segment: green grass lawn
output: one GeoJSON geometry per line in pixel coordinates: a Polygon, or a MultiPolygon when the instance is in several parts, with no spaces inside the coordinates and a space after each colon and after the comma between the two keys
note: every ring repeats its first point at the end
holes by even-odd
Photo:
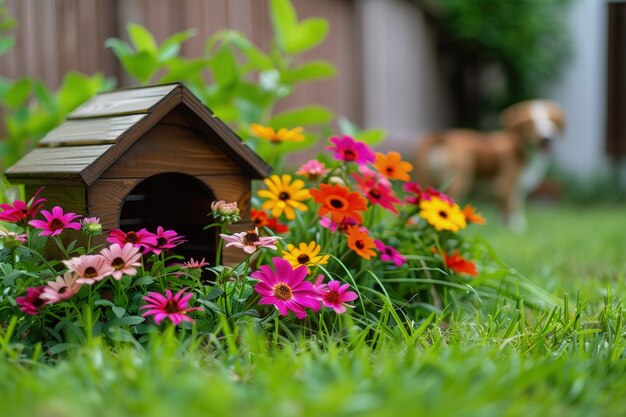
{"type": "Polygon", "coordinates": [[[624,326],[622,321],[626,249],[625,206],[584,208],[564,206],[532,207],[529,212],[530,231],[521,235],[510,233],[493,218],[483,229],[475,229],[490,241],[505,261],[564,300],[562,305],[543,313],[504,303],[487,311],[442,318],[434,316],[401,330],[385,319],[374,329],[360,329],[345,316],[346,335],[339,340],[326,334],[294,342],[254,333],[253,329],[240,329],[238,333],[192,345],[193,338],[179,339],[166,332],[142,352],[125,345],[110,349],[96,345],[73,352],[53,366],[18,359],[18,353],[0,340],[0,351],[4,358],[0,363],[0,398],[5,416],[270,416],[547,416],[626,416],[626,375],[624,326]]]}

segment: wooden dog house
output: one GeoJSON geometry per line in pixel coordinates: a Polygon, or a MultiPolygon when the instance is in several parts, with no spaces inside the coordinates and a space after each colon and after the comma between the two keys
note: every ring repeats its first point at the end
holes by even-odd
{"type": "MultiPolygon", "coordinates": [[[[265,178],[272,169],[246,146],[236,134],[207,108],[182,83],[141,88],[116,90],[99,94],[75,110],[62,125],[47,134],[37,147],[6,171],[6,176],[11,182],[25,184],[27,199],[39,188],[45,186],[42,196],[48,199],[47,208],[59,205],[65,210],[101,219],[105,235],[110,229],[138,230],[144,227],[153,232],[160,226],[174,230],[187,239],[177,253],[197,259],[204,257],[213,264],[217,236],[216,227],[203,232],[203,227],[213,220],[208,215],[212,201],[238,202],[243,220],[233,228],[240,231],[252,227],[249,216],[249,202],[251,194],[251,180],[265,178]]],[[[241,258],[241,254],[233,251],[224,251],[224,262],[231,263],[241,258]]]]}

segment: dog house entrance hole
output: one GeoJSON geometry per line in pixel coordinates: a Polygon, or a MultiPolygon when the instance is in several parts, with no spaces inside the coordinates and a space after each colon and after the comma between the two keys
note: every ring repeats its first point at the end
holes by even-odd
{"type": "Polygon", "coordinates": [[[203,230],[210,220],[207,216],[211,203],[217,199],[207,186],[195,177],[186,174],[176,173],[165,173],[152,176],[144,180],[132,189],[123,201],[119,221],[120,229],[126,232],[139,230],[145,228],[149,231],[155,233],[158,226],[162,226],[165,230],[173,230],[184,237],[186,242],[180,245],[174,250],[175,254],[184,256],[186,260],[193,258],[198,261],[204,258],[214,266],[217,238],[216,228],[203,230]]]}

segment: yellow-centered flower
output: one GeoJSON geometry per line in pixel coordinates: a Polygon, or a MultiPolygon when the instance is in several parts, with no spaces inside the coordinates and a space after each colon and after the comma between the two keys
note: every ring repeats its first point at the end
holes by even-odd
{"type": "Polygon", "coordinates": [[[267,140],[275,144],[278,144],[286,142],[300,142],[304,140],[303,129],[302,127],[298,127],[291,129],[281,128],[277,131],[271,127],[253,123],[250,128],[253,135],[259,138],[267,140]]]}
{"type": "Polygon", "coordinates": [[[303,188],[305,184],[302,180],[297,179],[292,182],[292,177],[286,174],[281,176],[273,175],[263,181],[269,189],[261,190],[257,193],[259,197],[268,199],[262,205],[262,210],[270,210],[273,217],[278,218],[284,213],[288,220],[293,220],[295,217],[295,210],[305,211],[309,208],[301,202],[310,199],[309,190],[303,188]]]}
{"type": "Polygon", "coordinates": [[[294,269],[301,265],[307,265],[307,271],[310,272],[310,267],[317,265],[323,265],[327,264],[330,255],[319,255],[322,247],[313,241],[308,244],[304,242],[299,243],[298,247],[288,243],[287,251],[282,251],[283,257],[285,260],[289,261],[294,269]]]}
{"type": "Polygon", "coordinates": [[[425,199],[420,202],[420,216],[423,218],[437,230],[449,230],[453,232],[463,229],[467,226],[466,219],[464,214],[457,204],[452,204],[437,197],[432,197],[429,199],[425,199]]]}

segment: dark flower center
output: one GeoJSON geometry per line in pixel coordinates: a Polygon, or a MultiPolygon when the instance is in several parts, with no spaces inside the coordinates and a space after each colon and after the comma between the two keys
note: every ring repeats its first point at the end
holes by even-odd
{"type": "Polygon", "coordinates": [[[393,257],[393,255],[394,255],[392,250],[390,249],[392,248],[386,247],[384,251],[386,255],[387,255],[391,257],[393,257]]]}
{"type": "Polygon", "coordinates": [[[380,199],[382,195],[381,194],[377,189],[373,189],[369,191],[369,195],[373,198],[378,200],[379,199],[380,199]]]}
{"type": "Polygon", "coordinates": [[[135,232],[131,231],[127,233],[125,237],[124,243],[130,243],[135,244],[139,242],[139,238],[135,232]]]}
{"type": "Polygon", "coordinates": [[[336,209],[340,209],[344,208],[344,203],[342,200],[338,199],[331,199],[329,202],[332,207],[336,209]]]}
{"type": "Polygon", "coordinates": [[[159,247],[164,245],[167,244],[168,240],[167,239],[163,237],[159,237],[158,239],[157,237],[157,246],[159,246],[159,247]]]}
{"type": "Polygon", "coordinates": [[[86,268],[83,275],[86,278],[93,278],[97,276],[98,275],[98,271],[92,266],[90,266],[86,268]]]}
{"type": "Polygon", "coordinates": [[[181,312],[179,307],[176,301],[174,300],[168,300],[163,308],[163,309],[166,313],[171,314],[179,313],[181,312]]]}
{"type": "Polygon", "coordinates": [[[365,244],[363,240],[358,240],[355,242],[355,246],[360,250],[363,250],[361,249],[365,248],[365,244]]]}
{"type": "Polygon", "coordinates": [[[59,287],[58,291],[57,291],[59,295],[61,295],[65,293],[68,289],[68,287],[64,286],[60,288],[59,287]]]}
{"type": "Polygon", "coordinates": [[[291,300],[293,297],[292,291],[290,287],[286,284],[284,283],[280,283],[274,286],[274,297],[280,300],[285,301],[291,300]]]}
{"type": "Polygon", "coordinates": [[[125,262],[123,258],[119,257],[115,257],[111,263],[111,265],[116,271],[121,269],[125,266],[125,262]]]}
{"type": "Polygon", "coordinates": [[[37,308],[38,308],[44,305],[45,303],[46,302],[42,299],[38,297],[32,301],[32,305],[37,308]]]}
{"type": "Polygon", "coordinates": [[[448,217],[448,213],[442,210],[438,212],[439,216],[444,219],[447,219],[448,217]]]}
{"type": "Polygon", "coordinates": [[[353,150],[349,149],[343,151],[343,159],[346,161],[354,161],[356,158],[356,154],[353,150]]]}
{"type": "Polygon", "coordinates": [[[64,225],[63,221],[57,218],[55,218],[50,222],[49,227],[51,230],[56,230],[61,229],[65,226],[64,225]]]}
{"type": "Polygon", "coordinates": [[[244,237],[243,238],[243,243],[246,245],[252,245],[255,243],[260,241],[260,237],[258,235],[255,231],[248,231],[244,237]]]}
{"type": "Polygon", "coordinates": [[[388,174],[392,174],[394,172],[394,168],[390,166],[389,166],[385,168],[385,170],[388,174]]]}
{"type": "Polygon", "coordinates": [[[290,199],[290,194],[286,192],[281,192],[278,196],[279,199],[285,201],[290,199]]]}
{"type": "Polygon", "coordinates": [[[329,290],[328,292],[324,294],[324,298],[328,303],[333,304],[337,304],[341,302],[341,298],[339,292],[336,290],[329,290]]]}
{"type": "Polygon", "coordinates": [[[310,257],[306,254],[301,254],[297,257],[297,261],[301,264],[305,264],[309,262],[310,261],[310,257]]]}

